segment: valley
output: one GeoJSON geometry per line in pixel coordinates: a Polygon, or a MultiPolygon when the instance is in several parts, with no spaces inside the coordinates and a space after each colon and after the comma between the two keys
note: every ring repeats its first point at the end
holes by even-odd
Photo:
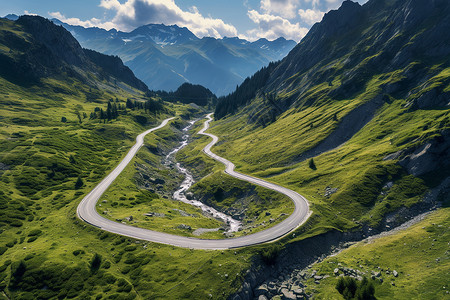
{"type": "MultiPolygon", "coordinates": [[[[444,0],[370,0],[364,3],[346,0],[321,15],[321,21],[313,24],[296,45],[270,28],[273,41],[262,38],[261,31],[245,31],[253,40],[226,37],[216,26],[215,37],[198,35],[203,31],[189,23],[202,16],[199,10],[178,10],[178,18],[191,17],[174,25],[134,22],[130,31],[92,27],[102,21],[96,18],[84,23],[60,15],[68,23],[32,15],[1,17],[0,21],[0,299],[344,299],[448,299],[449,252],[450,146],[450,4],[444,0]]],[[[104,2],[96,8],[119,12],[109,23],[126,25],[125,8],[141,3],[140,17],[153,2],[149,1],[104,2]]],[[[279,22],[281,17],[261,3],[258,10],[248,10],[251,22],[279,22]]],[[[313,3],[293,3],[294,7],[325,5],[324,0],[313,3]]],[[[202,19],[211,26],[224,25],[210,17],[202,19]]],[[[301,32],[298,27],[282,22],[282,27],[301,32]]]]}

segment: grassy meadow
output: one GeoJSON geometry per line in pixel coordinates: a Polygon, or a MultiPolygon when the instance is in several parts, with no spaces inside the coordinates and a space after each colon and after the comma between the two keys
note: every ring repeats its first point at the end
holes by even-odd
{"type": "Polygon", "coordinates": [[[448,278],[450,274],[449,247],[448,243],[450,236],[450,214],[449,208],[444,208],[430,214],[422,221],[405,230],[373,240],[367,240],[356,244],[336,255],[310,267],[322,276],[327,275],[331,276],[322,280],[316,285],[313,278],[307,281],[308,291],[314,292],[316,299],[344,299],[335,289],[337,278],[334,274],[334,269],[348,268],[360,271],[374,283],[376,299],[447,299],[449,295],[449,285],[448,278]],[[394,269],[398,275],[394,277],[394,269]],[[371,275],[375,275],[373,280],[371,275]]]}

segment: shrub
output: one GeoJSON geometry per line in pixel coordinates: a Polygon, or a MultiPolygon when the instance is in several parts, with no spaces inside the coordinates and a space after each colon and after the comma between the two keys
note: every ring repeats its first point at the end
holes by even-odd
{"type": "Polygon", "coordinates": [[[0,246],[0,255],[2,255],[6,252],[8,248],[4,246],[0,246]]]}
{"type": "Polygon", "coordinates": [[[264,263],[265,263],[268,265],[274,265],[278,256],[279,252],[281,251],[281,247],[278,245],[270,245],[260,252],[261,256],[261,257],[264,263]]]}
{"type": "Polygon", "coordinates": [[[75,189],[80,189],[84,184],[83,179],[82,181],[81,176],[78,176],[77,180],[75,184],[75,189]]]}
{"type": "Polygon", "coordinates": [[[86,252],[83,250],[74,250],[73,253],[74,256],[77,256],[81,254],[84,254],[86,252]]]}
{"type": "Polygon", "coordinates": [[[90,263],[91,272],[92,271],[94,272],[98,270],[101,264],[102,258],[100,254],[95,253],[90,263]]]}
{"type": "Polygon", "coordinates": [[[37,236],[41,234],[42,232],[42,231],[38,229],[33,229],[35,230],[30,231],[28,235],[29,237],[33,236],[37,236]]]}
{"type": "Polygon", "coordinates": [[[359,282],[351,277],[340,277],[335,287],[342,296],[347,300],[353,299],[364,300],[370,300],[375,299],[374,295],[375,289],[372,282],[369,282],[365,276],[361,282],[359,282]]]}
{"type": "Polygon", "coordinates": [[[27,243],[30,243],[35,241],[38,237],[39,236],[31,236],[27,241],[27,243]]]}

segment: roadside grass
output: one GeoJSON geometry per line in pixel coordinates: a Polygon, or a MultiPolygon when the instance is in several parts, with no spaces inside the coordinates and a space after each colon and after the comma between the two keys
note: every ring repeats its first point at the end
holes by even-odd
{"type": "Polygon", "coordinates": [[[380,272],[381,276],[372,281],[375,283],[375,299],[446,299],[448,295],[449,284],[448,279],[450,271],[449,250],[448,242],[450,238],[450,208],[442,208],[430,214],[422,221],[405,230],[370,241],[364,241],[356,244],[338,254],[310,267],[316,271],[318,275],[330,275],[330,277],[320,281],[320,284],[315,284],[313,278],[307,282],[308,290],[315,293],[315,299],[343,299],[335,288],[337,280],[333,273],[335,268],[349,268],[363,272],[370,278],[373,273],[380,272]],[[393,270],[398,271],[398,278],[393,275],[393,270]],[[379,278],[384,279],[381,284],[379,278]]]}

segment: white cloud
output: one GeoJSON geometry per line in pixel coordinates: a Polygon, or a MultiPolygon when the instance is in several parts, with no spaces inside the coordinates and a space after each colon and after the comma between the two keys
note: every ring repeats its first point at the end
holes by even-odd
{"type": "MultiPolygon", "coordinates": [[[[320,4],[320,0],[303,0],[308,3],[312,2],[311,3],[313,8],[315,8],[319,6],[320,4]]],[[[334,1],[334,0],[330,0],[332,1],[334,1]]],[[[338,1],[340,0],[335,0],[337,1],[338,1]]],[[[325,0],[328,1],[329,1],[329,0],[325,0]]]]}
{"type": "Polygon", "coordinates": [[[281,17],[268,14],[262,14],[254,10],[250,10],[247,14],[252,21],[258,26],[258,28],[247,31],[245,36],[241,36],[250,40],[255,40],[259,38],[265,38],[270,40],[275,39],[281,36],[285,37],[287,39],[292,39],[298,42],[305,36],[309,29],[301,27],[299,23],[292,23],[288,20],[281,17]]]}
{"type": "Polygon", "coordinates": [[[303,22],[304,22],[309,25],[312,25],[317,22],[321,21],[325,13],[319,10],[305,9],[307,10],[301,9],[299,9],[298,12],[299,15],[303,22]]]}
{"type": "Polygon", "coordinates": [[[24,14],[27,15],[33,16],[37,16],[37,14],[29,12],[28,10],[24,10],[24,14]]]}
{"type": "Polygon", "coordinates": [[[114,28],[114,24],[111,22],[103,22],[102,20],[95,18],[89,19],[91,20],[86,20],[84,21],[78,18],[68,18],[59,12],[49,12],[48,14],[52,17],[57,19],[63,22],[71,25],[87,27],[96,27],[103,28],[108,30],[114,28]]]}
{"type": "Polygon", "coordinates": [[[296,17],[296,11],[298,3],[298,0],[261,0],[261,10],[267,14],[271,14],[281,16],[281,17],[291,19],[296,17]]]}
{"type": "Polygon", "coordinates": [[[184,11],[175,4],[174,0],[128,0],[123,4],[116,0],[101,0],[100,6],[106,9],[115,11],[115,15],[112,21],[118,29],[126,31],[132,30],[137,27],[151,23],[162,23],[166,25],[171,25],[175,24],[187,27],[195,34],[200,37],[207,36],[219,37],[228,36],[237,36],[237,30],[233,25],[225,23],[223,20],[210,17],[204,17],[195,6],[191,7],[189,11],[184,11]]]}

